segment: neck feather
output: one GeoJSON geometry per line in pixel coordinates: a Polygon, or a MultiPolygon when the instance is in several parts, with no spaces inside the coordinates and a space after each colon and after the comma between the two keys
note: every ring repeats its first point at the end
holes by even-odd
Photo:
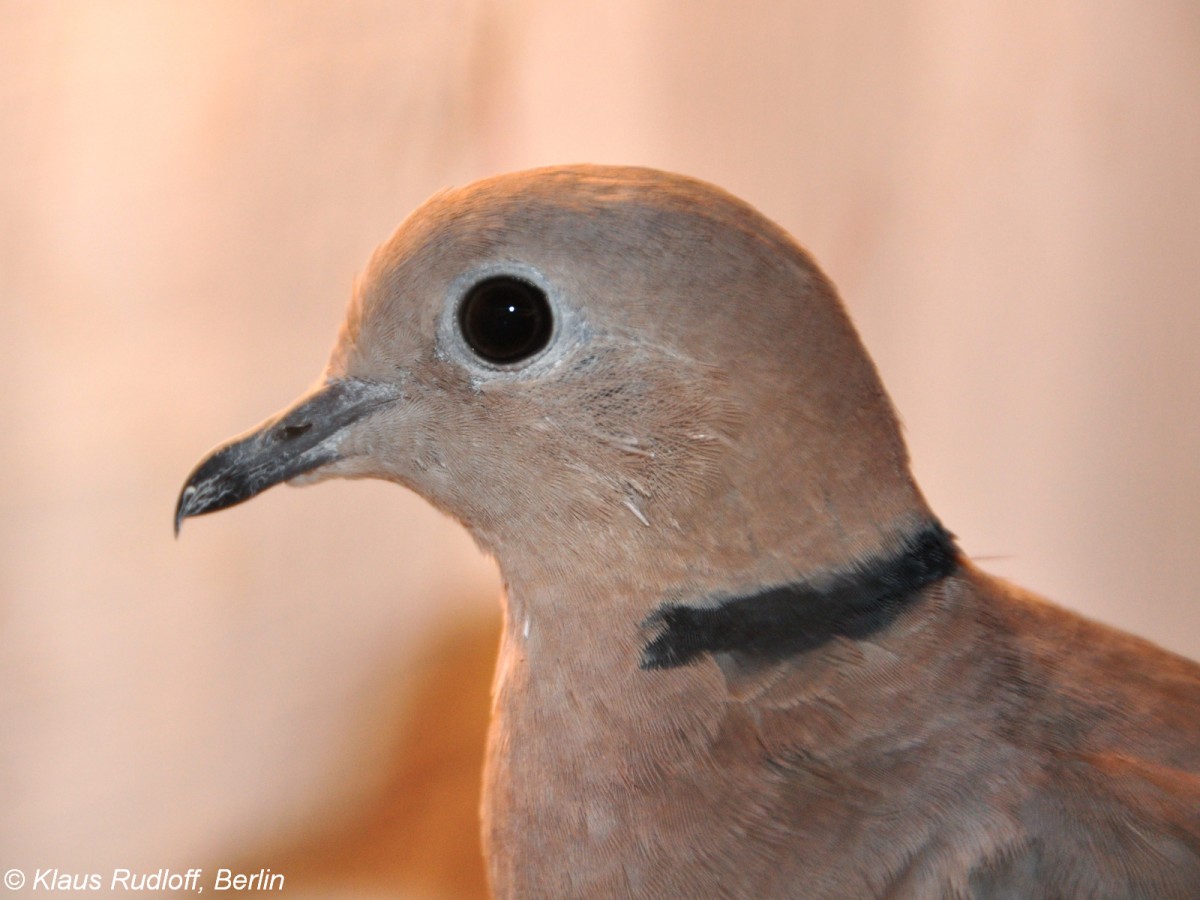
{"type": "Polygon", "coordinates": [[[642,669],[676,668],[694,662],[705,654],[732,653],[758,661],[773,661],[815,649],[837,637],[863,639],[885,629],[904,611],[919,601],[923,589],[954,573],[961,561],[952,536],[937,521],[907,537],[895,551],[875,556],[824,579],[775,586],[746,595],[708,598],[697,605],[662,604],[644,623],[654,635],[642,651],[642,669]]]}

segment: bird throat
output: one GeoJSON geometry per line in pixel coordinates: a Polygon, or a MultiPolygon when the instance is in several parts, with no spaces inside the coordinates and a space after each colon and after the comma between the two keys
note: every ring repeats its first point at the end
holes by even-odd
{"type": "Polygon", "coordinates": [[[754,662],[771,662],[815,649],[835,638],[862,640],[889,627],[898,616],[918,602],[925,588],[953,574],[959,565],[959,553],[951,534],[937,521],[907,537],[896,552],[868,559],[820,581],[785,584],[742,596],[716,596],[698,605],[665,603],[642,623],[652,636],[642,651],[641,669],[663,669],[685,666],[708,654],[730,653],[754,662]]]}

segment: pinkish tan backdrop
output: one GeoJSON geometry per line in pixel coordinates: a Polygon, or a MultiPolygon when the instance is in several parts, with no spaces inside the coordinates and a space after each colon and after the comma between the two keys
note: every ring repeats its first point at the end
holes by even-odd
{"type": "Polygon", "coordinates": [[[647,2],[205,2],[0,0],[0,867],[110,873],[114,868],[269,867],[288,876],[286,896],[471,896],[481,889],[473,820],[499,580],[460,529],[399,488],[368,482],[272,491],[249,506],[190,524],[178,543],[169,529],[176,489],[201,452],[285,404],[320,373],[352,281],[376,243],[434,190],[505,170],[568,161],[638,163],[685,171],[731,188],[790,229],[838,282],[904,418],[918,475],[935,509],[984,564],[1080,611],[1200,656],[1200,403],[1200,6],[1191,1],[987,3],[647,2]]]}

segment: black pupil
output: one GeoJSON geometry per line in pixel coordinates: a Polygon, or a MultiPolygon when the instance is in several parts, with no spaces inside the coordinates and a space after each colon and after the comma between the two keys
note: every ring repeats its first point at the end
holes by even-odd
{"type": "Polygon", "coordinates": [[[549,303],[543,291],[529,282],[506,276],[500,276],[487,279],[472,287],[462,302],[459,313],[460,328],[465,340],[475,353],[489,362],[505,364],[519,361],[535,354],[547,345],[551,336],[553,321],[549,303]]]}

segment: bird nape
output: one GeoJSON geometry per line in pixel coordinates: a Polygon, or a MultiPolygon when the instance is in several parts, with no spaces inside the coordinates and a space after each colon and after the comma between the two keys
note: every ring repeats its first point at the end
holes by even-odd
{"type": "Polygon", "coordinates": [[[175,522],[245,501],[280,481],[372,476],[408,486],[463,523],[497,560],[508,588],[485,780],[483,837],[492,888],[498,896],[793,897],[1200,897],[1200,666],[1139,639],[1072,614],[981,572],[960,554],[914,484],[892,406],[830,282],[790,236],[746,204],[707,183],[649,169],[577,166],[508,174],[435,195],[376,251],[359,283],[321,386],[252,432],[213,451],[186,480],[175,522]]]}

